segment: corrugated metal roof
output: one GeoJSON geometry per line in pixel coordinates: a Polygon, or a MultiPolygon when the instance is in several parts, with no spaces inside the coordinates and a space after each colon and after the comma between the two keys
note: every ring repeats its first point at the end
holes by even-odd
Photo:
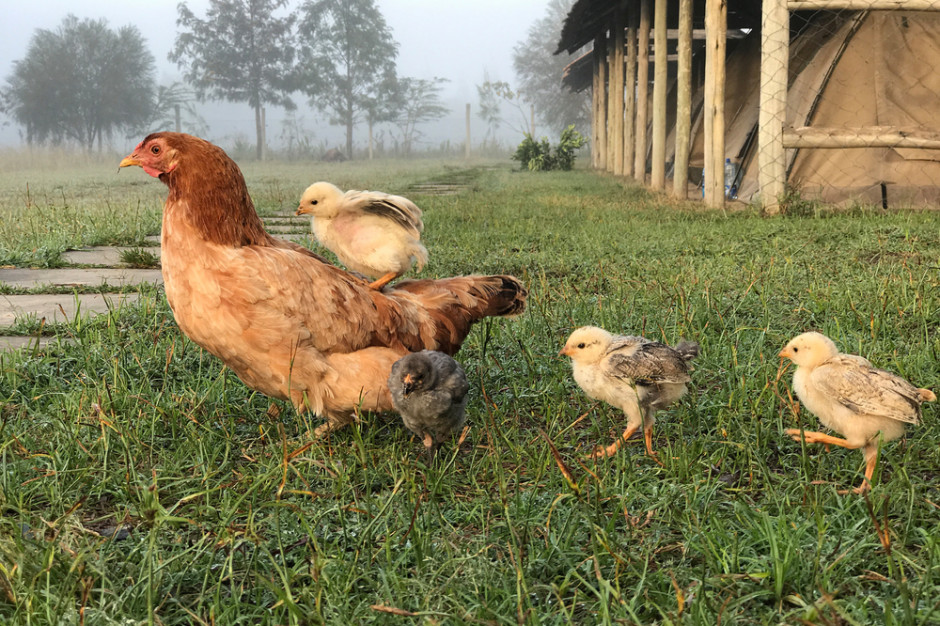
{"type": "MultiPolygon", "coordinates": [[[[634,5],[639,12],[640,0],[578,0],[572,7],[563,25],[556,53],[566,52],[571,54],[587,44],[592,42],[596,35],[610,23],[615,6],[622,1],[624,6],[634,5]]],[[[757,0],[728,0],[728,29],[759,29],[761,18],[761,2],[757,0]]],[[[704,21],[706,0],[693,0],[693,28],[704,28],[704,21]]],[[[678,28],[679,0],[667,0],[667,24],[669,28],[678,28]]],[[[650,0],[651,17],[653,12],[653,0],[650,0]]]]}

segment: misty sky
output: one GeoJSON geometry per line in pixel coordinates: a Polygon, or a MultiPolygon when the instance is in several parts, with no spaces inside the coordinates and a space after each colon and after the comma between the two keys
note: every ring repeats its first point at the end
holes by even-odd
{"type": "MultiPolygon", "coordinates": [[[[450,79],[442,94],[448,105],[468,102],[475,106],[477,99],[475,86],[483,81],[484,70],[494,80],[504,80],[513,83],[512,52],[515,45],[526,38],[530,26],[546,12],[546,0],[377,0],[400,48],[397,61],[399,75],[421,78],[441,77],[450,79]]],[[[24,57],[30,38],[37,28],[56,29],[68,12],[82,18],[105,18],[113,29],[131,23],[138,27],[157,63],[159,83],[169,83],[180,78],[180,71],[166,59],[176,35],[177,0],[82,0],[32,0],[8,9],[0,23],[0,82],[11,74],[13,61],[24,57]]],[[[240,118],[244,117],[246,134],[252,136],[253,115],[245,104],[242,109],[236,106],[200,108],[209,123],[213,135],[229,132],[229,128],[241,125],[240,118]]],[[[19,142],[16,128],[0,128],[0,142],[7,144],[19,142]]],[[[209,3],[205,0],[190,0],[186,3],[197,16],[204,17],[209,3]]],[[[306,120],[318,117],[303,101],[297,101],[306,120]]],[[[297,7],[301,0],[292,0],[291,5],[297,7]]]]}

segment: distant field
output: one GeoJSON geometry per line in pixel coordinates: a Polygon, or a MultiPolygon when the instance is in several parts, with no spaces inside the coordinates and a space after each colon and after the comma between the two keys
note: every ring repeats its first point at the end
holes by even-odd
{"type": "MultiPolygon", "coordinates": [[[[458,356],[471,379],[468,438],[459,451],[448,445],[431,468],[418,456],[422,447],[392,415],[371,416],[325,441],[310,441],[318,421],[252,392],[216,360],[180,335],[161,292],[144,296],[140,305],[56,329],[71,345],[0,357],[0,620],[18,624],[313,624],[406,623],[441,624],[940,624],[940,427],[937,406],[926,406],[923,425],[885,446],[869,498],[836,493],[861,482],[862,453],[802,446],[781,434],[788,427],[818,428],[816,419],[791,403],[791,372],[780,373],[777,352],[796,333],[817,328],[841,346],[934,391],[940,389],[940,213],[808,210],[805,217],[762,218],[750,207],[723,213],[672,202],[590,171],[533,174],[514,171],[508,161],[246,164],[245,172],[256,204],[263,215],[291,209],[305,185],[324,178],[344,187],[375,188],[408,194],[424,209],[430,277],[467,273],[513,272],[530,287],[529,310],[516,320],[493,320],[477,326],[458,356]],[[660,417],[653,441],[665,468],[645,457],[641,439],[608,461],[585,461],[585,453],[623,431],[622,412],[590,401],[572,381],[568,361],[556,356],[570,330],[584,323],[669,341],[688,338],[702,343],[689,395],[660,417]],[[422,196],[415,184],[457,182],[464,188],[456,195],[422,196]],[[550,437],[573,474],[574,485],[563,477],[541,432],[550,437]]],[[[64,248],[103,243],[136,243],[157,231],[165,187],[136,169],[116,172],[121,155],[72,167],[67,157],[1,157],[0,188],[0,264],[54,266],[64,248]]]]}

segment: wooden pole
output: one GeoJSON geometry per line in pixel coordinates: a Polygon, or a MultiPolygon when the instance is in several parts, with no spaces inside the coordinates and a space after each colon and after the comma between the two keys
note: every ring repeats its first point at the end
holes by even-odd
{"type": "Polygon", "coordinates": [[[608,67],[607,58],[607,37],[606,30],[595,36],[594,53],[597,64],[598,122],[598,169],[606,170],[608,161],[608,118],[607,71],[608,67]]]}
{"type": "Polygon", "coordinates": [[[905,128],[881,126],[858,128],[818,127],[785,128],[783,134],[783,144],[785,148],[807,148],[828,149],[874,147],[940,149],[940,132],[918,128],[905,128]]]}
{"type": "Polygon", "coordinates": [[[595,37],[594,47],[592,54],[592,102],[591,125],[591,157],[592,167],[595,169],[599,168],[600,126],[601,117],[599,112],[600,108],[599,67],[599,58],[597,52],[597,40],[595,37]]]}
{"type": "Polygon", "coordinates": [[[635,3],[631,2],[627,5],[626,59],[624,129],[624,164],[623,175],[630,177],[635,176],[635,135],[637,56],[637,30],[639,17],[635,3]]]}
{"type": "Polygon", "coordinates": [[[779,213],[779,202],[785,192],[786,180],[786,154],[783,141],[783,128],[785,123],[788,80],[789,48],[789,13],[786,0],[763,0],[762,25],[760,99],[758,142],[758,178],[763,209],[767,214],[779,213]]]}
{"type": "Polygon", "coordinates": [[[465,150],[465,158],[469,160],[471,155],[471,107],[470,103],[466,103],[466,127],[465,150]]]}
{"type": "Polygon", "coordinates": [[[624,16],[623,4],[617,4],[614,11],[611,36],[611,49],[609,54],[610,66],[609,118],[610,122],[609,142],[611,161],[608,165],[608,169],[618,176],[623,174],[624,144],[624,16]]]}
{"type": "Polygon", "coordinates": [[[651,188],[661,192],[665,187],[666,112],[666,90],[668,77],[667,48],[667,0],[656,0],[654,15],[654,69],[652,143],[651,172],[651,188]]]}
{"type": "Polygon", "coordinates": [[[679,9],[677,91],[676,136],[673,187],[673,196],[685,200],[688,195],[688,177],[691,130],[691,73],[692,51],[692,0],[680,0],[679,9]]]}
{"type": "Polygon", "coordinates": [[[646,182],[647,138],[647,125],[649,102],[649,46],[650,24],[650,0],[641,0],[638,33],[636,116],[635,136],[636,142],[634,176],[639,182],[646,182]]]}
{"type": "Polygon", "coordinates": [[[707,0],[705,21],[706,29],[706,68],[704,113],[705,205],[723,209],[725,200],[724,191],[723,172],[725,143],[724,132],[725,125],[724,110],[727,9],[726,0],[707,0]]]}

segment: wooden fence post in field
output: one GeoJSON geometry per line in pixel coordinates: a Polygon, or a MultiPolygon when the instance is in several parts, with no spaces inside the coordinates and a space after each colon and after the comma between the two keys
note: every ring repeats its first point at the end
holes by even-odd
{"type": "Polygon", "coordinates": [[[692,0],[680,0],[679,8],[677,90],[676,129],[676,141],[674,165],[673,196],[682,199],[688,198],[688,178],[691,126],[691,71],[692,49],[692,0]]]}
{"type": "Polygon", "coordinates": [[[652,143],[651,172],[650,182],[651,188],[658,191],[665,190],[665,180],[666,120],[667,115],[666,106],[666,92],[668,76],[667,53],[667,0],[656,0],[654,16],[654,64],[652,143]]]}
{"type": "Polygon", "coordinates": [[[704,156],[705,174],[704,199],[706,206],[723,208],[725,199],[723,173],[725,143],[724,138],[725,127],[724,110],[724,101],[726,70],[725,66],[727,25],[727,9],[726,0],[706,0],[706,63],[704,93],[704,156]]]}
{"type": "Polygon", "coordinates": [[[465,152],[465,158],[470,160],[471,152],[471,104],[467,102],[466,107],[466,129],[465,152]]]}
{"type": "Polygon", "coordinates": [[[766,214],[775,214],[779,212],[779,202],[785,191],[786,175],[786,155],[783,140],[788,82],[789,52],[789,12],[786,0],[763,0],[762,23],[760,99],[758,143],[758,177],[761,202],[766,214]]]}
{"type": "Polygon", "coordinates": [[[646,178],[646,173],[649,96],[649,46],[650,24],[650,0],[641,0],[640,17],[638,30],[637,81],[635,134],[636,140],[634,174],[635,179],[645,184],[646,178]]]}

